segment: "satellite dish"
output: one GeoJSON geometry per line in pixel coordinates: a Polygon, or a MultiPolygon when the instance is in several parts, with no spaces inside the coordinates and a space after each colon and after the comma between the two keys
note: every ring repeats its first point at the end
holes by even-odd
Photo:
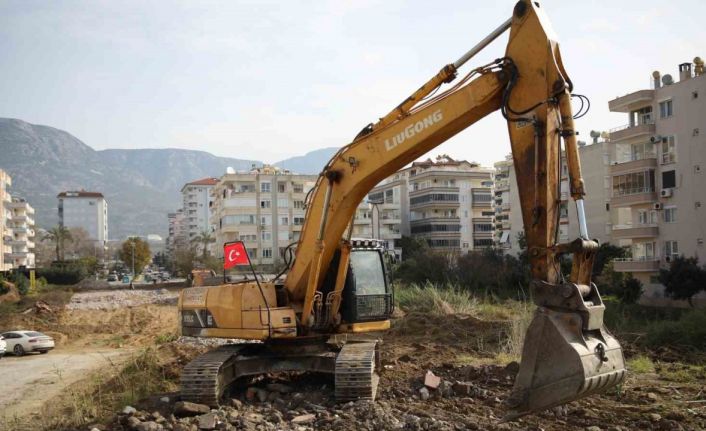
{"type": "Polygon", "coordinates": [[[236,172],[234,168],[229,166],[226,169],[226,174],[235,174],[236,172]]]}
{"type": "Polygon", "coordinates": [[[665,74],[662,78],[662,83],[665,85],[670,85],[674,83],[672,76],[669,74],[665,74]]]}
{"type": "Polygon", "coordinates": [[[595,138],[597,138],[601,136],[601,133],[598,131],[592,130],[590,133],[590,137],[595,138]]]}

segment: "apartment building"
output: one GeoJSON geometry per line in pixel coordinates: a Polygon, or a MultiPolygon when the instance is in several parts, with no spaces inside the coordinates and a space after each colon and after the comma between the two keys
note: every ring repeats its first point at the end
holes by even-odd
{"type": "Polygon", "coordinates": [[[368,193],[367,202],[369,207],[371,234],[370,238],[380,239],[386,243],[386,247],[390,250],[394,250],[399,258],[402,252],[399,242],[403,235],[410,236],[409,185],[408,181],[410,172],[409,168],[397,172],[384,180],[368,193]]]}
{"type": "Polygon", "coordinates": [[[67,228],[83,228],[88,234],[90,238],[98,243],[102,246],[105,246],[108,240],[108,205],[102,193],[82,190],[80,191],[70,191],[62,192],[57,195],[58,201],[58,206],[59,224],[67,228]]]}
{"type": "Polygon", "coordinates": [[[494,222],[493,188],[494,170],[466,161],[458,161],[446,155],[415,163],[384,180],[368,194],[368,201],[372,207],[373,227],[373,237],[387,242],[389,248],[401,252],[398,241],[403,235],[425,239],[434,251],[464,252],[493,246],[494,222]]]}
{"type": "Polygon", "coordinates": [[[213,188],[218,182],[218,178],[203,178],[185,184],[181,189],[183,204],[182,208],[186,233],[186,238],[189,242],[203,232],[210,232],[213,230],[210,220],[212,200],[211,192],[213,188]]]}
{"type": "Polygon", "coordinates": [[[0,168],[0,271],[6,271],[12,268],[12,261],[10,255],[12,252],[12,246],[10,242],[14,236],[10,226],[11,212],[7,205],[11,203],[12,199],[8,189],[12,184],[10,175],[0,168]]]}
{"type": "Polygon", "coordinates": [[[502,250],[507,251],[512,248],[513,233],[511,227],[510,213],[511,214],[513,198],[512,193],[514,192],[516,212],[520,212],[517,196],[517,191],[516,182],[511,185],[510,181],[511,173],[514,173],[512,155],[508,155],[504,160],[494,163],[495,173],[494,193],[495,223],[495,243],[496,247],[502,250]]]}
{"type": "Polygon", "coordinates": [[[166,252],[171,256],[173,256],[176,250],[187,245],[187,239],[186,228],[183,209],[179,209],[176,211],[167,214],[168,222],[168,234],[165,243],[166,252]]]}
{"type": "MultiPolygon", "coordinates": [[[[698,257],[702,263],[706,261],[706,134],[704,122],[706,115],[706,79],[703,61],[697,57],[693,63],[679,64],[679,81],[667,74],[663,76],[658,72],[653,73],[653,88],[639,90],[609,101],[609,110],[627,114],[628,124],[611,130],[609,144],[612,163],[609,170],[611,186],[610,203],[613,241],[629,250],[629,257],[615,263],[615,270],[631,273],[642,282],[645,290],[642,301],[656,305],[672,303],[664,298],[663,287],[658,281],[659,268],[666,268],[673,257],[681,255],[698,257]]],[[[706,302],[702,295],[700,302],[706,302]]]]}
{"type": "Polygon", "coordinates": [[[290,243],[298,241],[304,221],[306,195],[314,186],[317,179],[317,175],[300,175],[271,166],[266,165],[247,172],[236,172],[231,170],[220,178],[212,190],[212,208],[211,223],[214,227],[216,240],[213,246],[214,256],[223,257],[223,243],[239,240],[244,242],[253,263],[257,265],[271,265],[281,263],[284,250],[290,243]]]}
{"type": "Polygon", "coordinates": [[[13,268],[18,268],[23,266],[29,268],[35,268],[35,256],[34,252],[35,246],[34,240],[35,234],[34,208],[23,198],[13,197],[10,203],[6,205],[12,215],[9,224],[12,231],[12,236],[8,243],[13,248],[8,257],[13,268]]]}

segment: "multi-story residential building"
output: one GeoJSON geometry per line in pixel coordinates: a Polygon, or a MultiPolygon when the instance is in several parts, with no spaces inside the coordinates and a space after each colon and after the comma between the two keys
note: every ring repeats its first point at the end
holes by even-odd
{"type": "Polygon", "coordinates": [[[187,245],[187,238],[185,226],[183,209],[179,209],[176,211],[168,214],[168,235],[165,241],[166,252],[171,256],[173,256],[176,250],[181,247],[187,245]]]}
{"type": "Polygon", "coordinates": [[[12,232],[12,237],[9,243],[12,247],[12,252],[8,255],[14,268],[24,267],[31,268],[35,268],[35,256],[34,251],[35,245],[34,240],[35,234],[34,209],[25,199],[13,197],[11,202],[7,204],[11,214],[11,219],[10,224],[12,232]]]}
{"type": "Polygon", "coordinates": [[[223,243],[239,240],[244,242],[253,264],[262,265],[281,264],[283,251],[289,244],[298,241],[304,221],[306,196],[317,180],[317,175],[299,175],[267,165],[260,168],[255,168],[248,172],[229,172],[222,176],[212,190],[213,200],[211,222],[214,226],[216,241],[213,246],[214,256],[223,257],[223,243]]]}
{"type": "Polygon", "coordinates": [[[212,202],[211,191],[218,182],[218,178],[204,178],[184,184],[181,190],[183,203],[183,212],[186,231],[186,238],[190,241],[203,232],[212,232],[213,228],[210,221],[210,214],[212,202]]]}
{"type": "MultiPolygon", "coordinates": [[[[511,155],[507,155],[505,160],[494,163],[495,171],[494,198],[495,216],[494,220],[495,224],[495,238],[496,246],[503,250],[509,250],[512,246],[512,236],[510,216],[512,208],[512,192],[517,193],[516,184],[510,184],[510,178],[513,165],[513,160],[511,155]]],[[[517,208],[514,210],[519,212],[519,201],[515,200],[517,208]]]]}
{"type": "Polygon", "coordinates": [[[359,204],[353,219],[353,225],[352,238],[373,238],[373,232],[376,231],[373,221],[372,212],[372,207],[366,199],[359,204]]]}
{"type": "Polygon", "coordinates": [[[98,243],[103,248],[108,240],[108,205],[102,193],[82,190],[80,191],[70,191],[62,192],[57,195],[58,201],[58,212],[60,225],[69,228],[83,228],[88,234],[90,238],[98,243]]]}
{"type": "Polygon", "coordinates": [[[10,227],[11,212],[7,205],[11,203],[12,199],[7,189],[11,186],[11,176],[0,168],[0,271],[6,271],[12,268],[12,261],[10,255],[12,252],[12,246],[9,241],[13,239],[13,233],[10,227]]]}
{"type": "Polygon", "coordinates": [[[385,241],[387,248],[395,251],[399,258],[402,252],[399,242],[403,235],[410,236],[409,185],[408,181],[410,169],[408,168],[399,171],[384,180],[369,192],[367,200],[370,214],[371,237],[385,241]]]}
{"type": "Polygon", "coordinates": [[[444,154],[436,159],[417,162],[387,178],[368,194],[368,202],[372,205],[373,237],[388,241],[388,247],[400,252],[398,241],[403,235],[425,239],[433,250],[457,252],[464,252],[493,246],[494,220],[493,190],[494,170],[466,161],[457,161],[444,154]],[[377,228],[379,219],[381,228],[377,228]]]}
{"type": "Polygon", "coordinates": [[[679,64],[679,82],[668,75],[661,77],[659,71],[653,74],[653,88],[639,90],[609,101],[609,110],[628,114],[628,124],[611,130],[609,143],[612,163],[609,170],[611,189],[610,203],[613,241],[629,250],[630,257],[615,263],[615,270],[631,273],[642,282],[645,290],[643,302],[655,304],[671,304],[663,295],[663,287],[658,280],[658,270],[667,266],[672,258],[679,255],[699,257],[702,262],[706,259],[706,131],[702,131],[706,114],[706,80],[703,61],[696,57],[692,74],[692,63],[679,64]]]}

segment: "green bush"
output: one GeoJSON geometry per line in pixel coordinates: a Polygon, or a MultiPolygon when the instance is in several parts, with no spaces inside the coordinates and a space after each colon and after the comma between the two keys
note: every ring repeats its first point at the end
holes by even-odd
{"type": "Polygon", "coordinates": [[[643,286],[641,282],[636,278],[630,277],[623,284],[622,289],[617,292],[617,296],[623,304],[633,304],[637,302],[642,295],[643,291],[643,286]]]}
{"type": "Polygon", "coordinates": [[[61,267],[55,266],[55,267],[40,269],[37,270],[37,277],[44,278],[46,282],[58,285],[72,285],[77,283],[87,277],[87,270],[82,265],[67,265],[69,266],[61,267]]]}
{"type": "Polygon", "coordinates": [[[0,274],[0,295],[3,295],[9,292],[9,288],[4,285],[6,284],[2,283],[5,281],[3,276],[4,275],[0,274]]]}
{"type": "Polygon", "coordinates": [[[663,346],[684,347],[694,348],[700,351],[706,351],[706,310],[701,309],[697,310],[689,310],[682,315],[678,320],[670,321],[653,321],[647,328],[647,334],[643,343],[648,347],[655,348],[663,346]]]}

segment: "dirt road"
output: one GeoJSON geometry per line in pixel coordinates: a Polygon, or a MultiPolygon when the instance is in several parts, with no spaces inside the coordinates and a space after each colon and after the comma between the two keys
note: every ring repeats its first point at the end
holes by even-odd
{"type": "Polygon", "coordinates": [[[62,351],[53,351],[45,355],[33,354],[21,357],[7,356],[0,360],[0,369],[4,377],[2,385],[3,389],[0,393],[0,408],[7,419],[32,414],[39,411],[44,403],[59,394],[65,388],[71,384],[86,378],[92,372],[105,367],[111,367],[119,364],[127,358],[132,351],[125,349],[100,349],[102,350],[62,351]]]}

